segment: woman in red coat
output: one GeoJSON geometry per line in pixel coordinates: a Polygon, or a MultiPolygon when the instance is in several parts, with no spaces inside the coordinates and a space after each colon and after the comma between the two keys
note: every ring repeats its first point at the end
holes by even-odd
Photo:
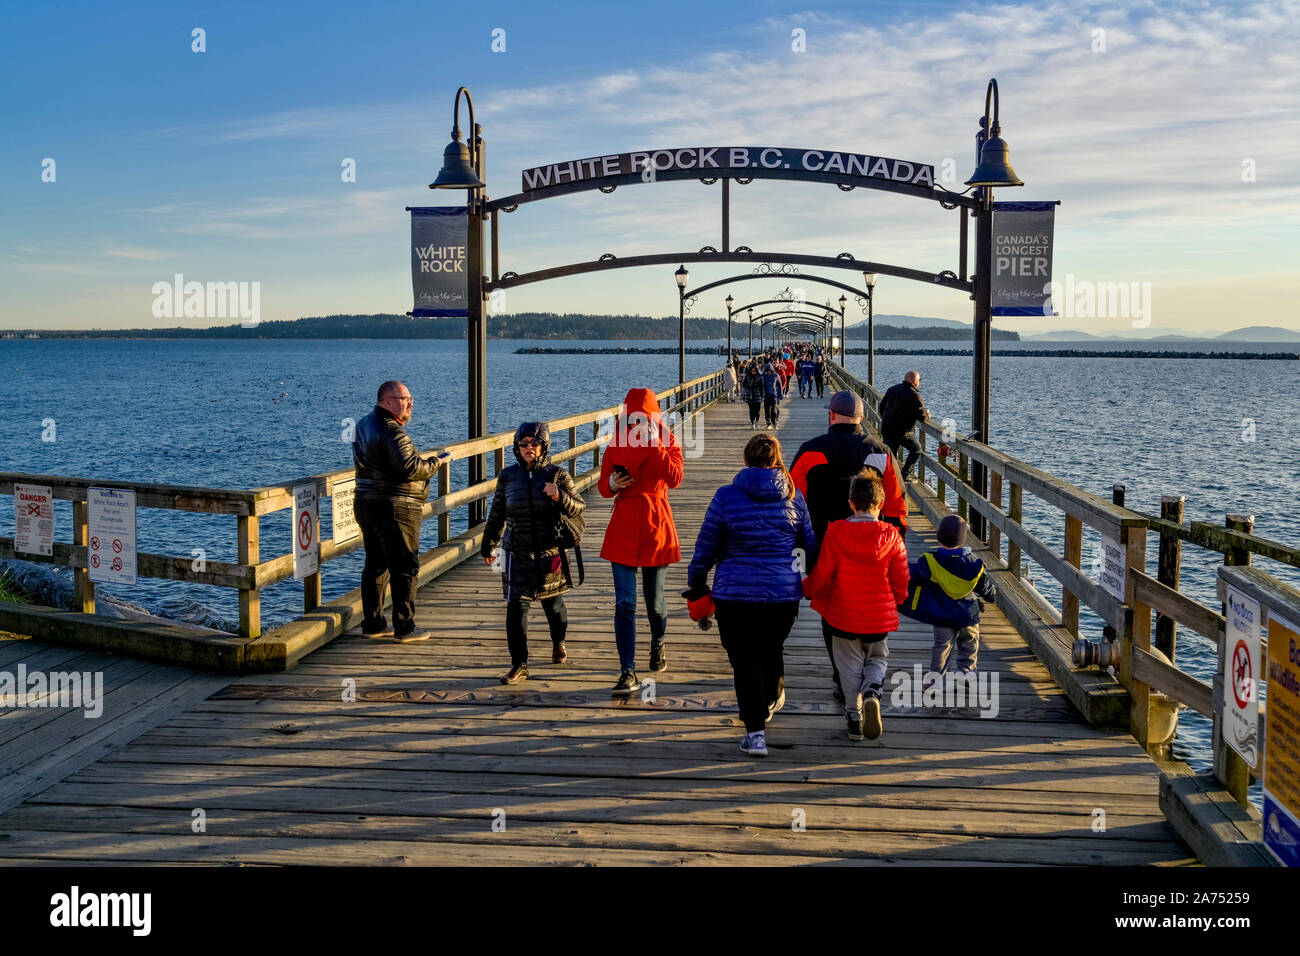
{"type": "Polygon", "coordinates": [[[600,555],[612,564],[616,594],[615,632],[620,662],[620,676],[612,693],[626,697],[641,687],[635,672],[636,628],[636,571],[640,567],[645,604],[651,632],[650,671],[663,671],[666,667],[663,645],[667,622],[664,583],[668,566],[682,558],[667,491],[680,485],[683,477],[683,456],[680,444],[661,419],[657,398],[649,388],[633,388],[627,393],[613,438],[603,453],[599,489],[603,496],[616,498],[600,555]]]}

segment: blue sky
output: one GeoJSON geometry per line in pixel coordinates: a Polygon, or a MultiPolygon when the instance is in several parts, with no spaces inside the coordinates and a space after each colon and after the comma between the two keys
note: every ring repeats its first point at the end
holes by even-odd
{"type": "MultiPolygon", "coordinates": [[[[446,202],[426,188],[440,166],[456,86],[470,87],[487,142],[489,195],[515,192],[524,167],[605,153],[691,145],[768,145],[849,150],[933,163],[954,159],[960,180],[973,169],[973,138],[988,76],[1000,78],[1004,134],[1025,187],[1001,198],[1059,199],[1055,275],[1060,281],[1149,283],[1153,325],[1212,330],[1263,323],[1300,328],[1300,110],[1300,3],[916,4],[663,3],[538,5],[401,3],[101,3],[12,6],[0,46],[5,132],[0,158],[0,328],[153,326],[152,284],[172,279],[260,282],[262,320],[346,312],[405,312],[411,307],[408,206],[446,202]],[[341,182],[343,159],[356,159],[357,183],[341,182]],[[194,27],[206,30],[206,53],[190,50],[194,27]],[[506,52],[491,52],[493,28],[505,29],[506,52]],[[806,53],[792,50],[793,29],[806,31],[806,53]],[[44,159],[55,160],[55,182],[41,181],[44,159]]],[[[821,185],[756,181],[732,191],[732,244],[831,255],[841,252],[934,271],[956,267],[954,216],[909,199],[821,185]]],[[[505,218],[502,268],[523,271],[598,257],[694,249],[718,242],[717,188],[685,181],[535,203],[505,218]]],[[[507,311],[675,312],[671,268],[572,278],[510,290],[507,311]]],[[[969,319],[971,303],[960,294],[882,277],[876,310],[969,319]]],[[[1021,330],[1128,328],[1128,318],[998,320],[1021,330]]],[[[736,267],[698,266],[693,282],[729,275],[736,267]]],[[[721,301],[697,305],[696,315],[722,315],[721,301]]]]}

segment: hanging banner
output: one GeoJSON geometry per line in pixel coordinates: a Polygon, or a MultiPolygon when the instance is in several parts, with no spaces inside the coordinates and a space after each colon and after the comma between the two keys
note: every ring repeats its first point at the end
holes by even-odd
{"type": "Polygon", "coordinates": [[[1227,614],[1223,680],[1225,688],[1221,728],[1224,739],[1252,769],[1257,766],[1259,755],[1258,725],[1259,721],[1258,680],[1257,668],[1261,659],[1261,607],[1260,603],[1228,585],[1226,604],[1227,614]]]}
{"type": "Polygon", "coordinates": [[[992,215],[993,248],[992,253],[991,301],[993,316],[1056,316],[1051,298],[1052,266],[1052,251],[1054,243],[1054,214],[1058,201],[1043,202],[995,202],[992,215]]]}
{"type": "Polygon", "coordinates": [[[413,317],[468,316],[467,264],[468,219],[466,206],[449,207],[411,207],[411,259],[414,300],[413,317]]]}
{"type": "Polygon", "coordinates": [[[88,519],[88,575],[91,582],[135,585],[137,576],[136,519],[136,492],[128,490],[91,487],[87,489],[88,519]]]}
{"type": "Polygon", "coordinates": [[[1270,608],[1267,629],[1267,671],[1265,719],[1263,836],[1265,844],[1288,866],[1300,866],[1300,627],[1274,616],[1270,608]]]}

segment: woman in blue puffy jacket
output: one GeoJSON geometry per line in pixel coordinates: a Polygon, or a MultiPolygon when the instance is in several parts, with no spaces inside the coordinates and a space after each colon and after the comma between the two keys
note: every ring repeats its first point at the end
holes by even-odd
{"type": "Polygon", "coordinates": [[[802,592],[802,573],[816,544],[809,511],[782,461],[780,443],[774,436],[764,433],[752,437],[744,448],[745,468],[715,493],[703,521],[688,570],[689,592],[703,595],[708,589],[708,573],[716,566],[712,594],[720,638],[733,668],[737,703],[747,732],[740,749],[753,756],[767,755],[765,725],[784,704],[783,647],[798,613],[802,592]]]}

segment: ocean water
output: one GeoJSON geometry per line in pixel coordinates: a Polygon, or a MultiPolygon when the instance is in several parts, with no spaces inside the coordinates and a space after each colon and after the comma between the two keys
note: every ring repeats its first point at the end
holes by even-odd
{"type": "MultiPolygon", "coordinates": [[[[463,438],[466,430],[466,343],[459,341],[312,340],[240,342],[0,340],[0,470],[241,489],[277,483],[351,465],[345,425],[372,410],[377,384],[390,377],[405,380],[415,399],[410,433],[421,449],[463,438]]],[[[992,360],[992,442],[1008,453],[1109,499],[1113,483],[1126,484],[1129,508],[1157,514],[1161,494],[1185,494],[1187,518],[1221,523],[1229,511],[1256,515],[1256,533],[1288,543],[1300,542],[1300,361],[998,357],[992,360]]],[[[515,355],[515,348],[540,343],[494,340],[488,347],[489,430],[510,430],[522,421],[616,405],[630,386],[665,388],[676,380],[676,355],[515,355]]],[[[234,561],[237,553],[234,517],[140,509],[137,528],[141,551],[234,561]]],[[[959,434],[969,432],[971,357],[878,356],[877,383],[886,387],[914,367],[922,373],[922,391],[937,423],[950,418],[959,434]]],[[[103,587],[99,590],[163,616],[232,629],[238,613],[233,590],[142,579],[136,587],[103,587]]],[[[1182,590],[1213,608],[1216,556],[1184,545],[1182,590]]],[[[301,610],[301,586],[290,580],[262,592],[264,629],[291,619],[301,610]]],[[[359,551],[325,565],[322,589],[327,601],[358,585],[362,557],[359,551]]],[[[1208,721],[1185,712],[1177,748],[1200,770],[1208,763],[1208,721]]],[[[1180,631],[1177,661],[1195,675],[1210,679],[1215,650],[1199,636],[1180,631]]],[[[1060,514],[1025,495],[1025,523],[1058,550],[1065,534],[1060,514]]],[[[262,557],[289,552],[289,509],[261,520],[262,557]]],[[[688,379],[718,367],[716,355],[687,355],[688,379]]],[[[1300,571],[1258,558],[1261,567],[1300,587],[1300,571]]],[[[56,539],[70,540],[71,507],[58,502],[56,539]]],[[[1055,582],[1031,564],[1030,573],[1049,600],[1060,602],[1055,582]]],[[[1255,351],[1294,350],[1296,346],[1218,342],[1213,347],[1255,351]]],[[[12,497],[0,496],[0,533],[13,534],[12,497]]],[[[1124,343],[1115,347],[1191,349],[1192,343],[1124,343]]],[[[1097,555],[1097,536],[1085,532],[1084,567],[1097,555]]],[[[866,356],[849,356],[848,370],[865,379],[866,356]]],[[[881,346],[960,347],[961,343],[889,342],[881,346]]],[[[1084,631],[1099,636],[1100,622],[1084,613],[1084,631]]],[[[437,527],[427,522],[421,547],[432,547],[437,527]]],[[[322,535],[329,536],[329,505],[322,502],[322,535]]],[[[453,472],[453,489],[465,483],[464,464],[453,472]]],[[[1149,570],[1155,566],[1156,537],[1148,541],[1149,570]]],[[[672,345],[667,342],[618,342],[622,345],[672,345]]]]}

